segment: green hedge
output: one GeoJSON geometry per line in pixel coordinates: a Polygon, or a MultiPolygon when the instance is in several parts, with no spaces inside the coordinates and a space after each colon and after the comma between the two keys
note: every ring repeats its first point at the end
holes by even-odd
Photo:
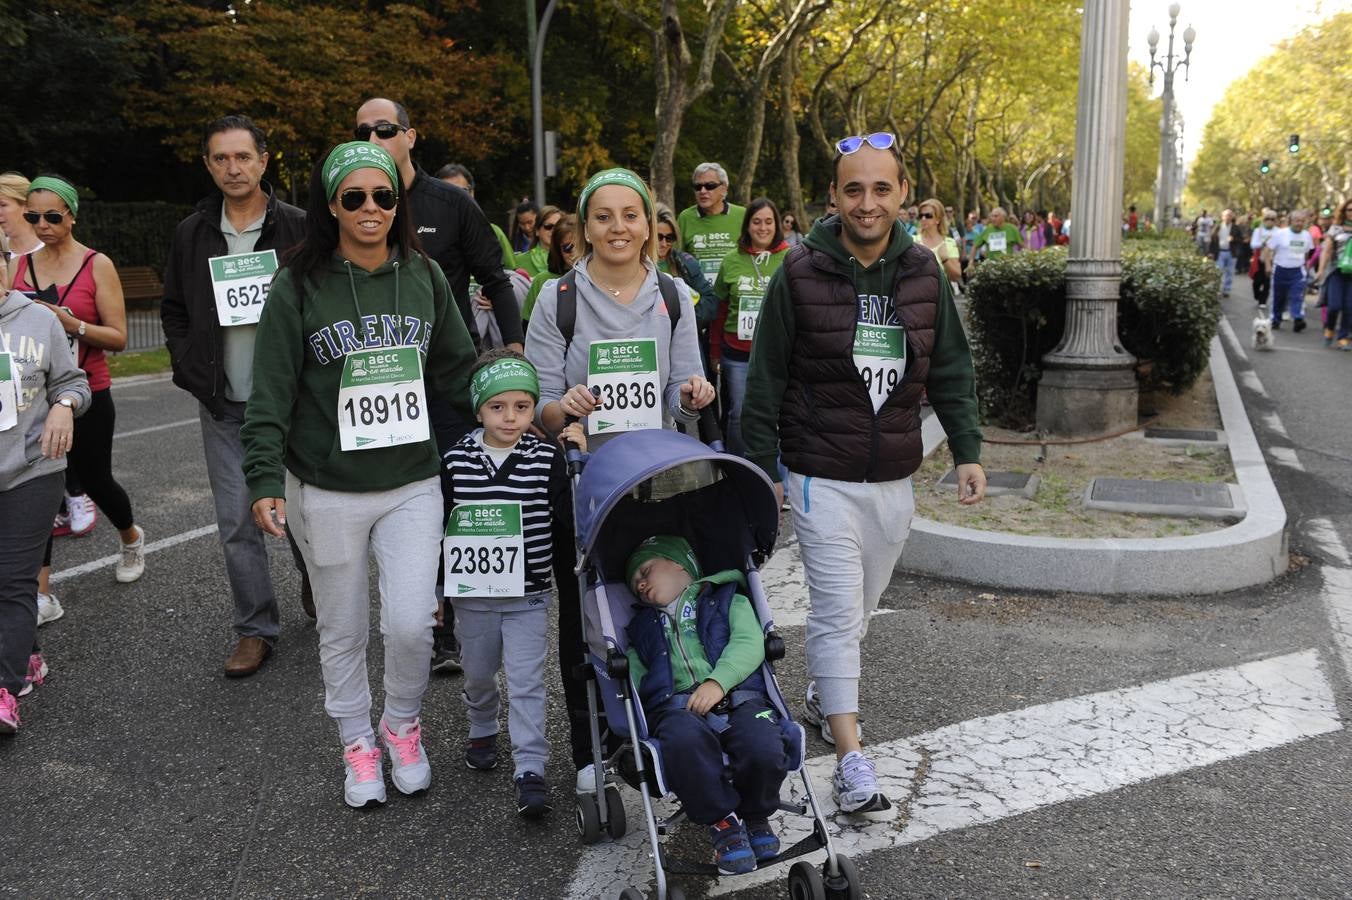
{"type": "Polygon", "coordinates": [[[158,202],[106,202],[89,200],[81,202],[76,237],[82,243],[107,255],[118,267],[151,266],[163,277],[168,250],[175,226],[191,212],[191,207],[158,202]]]}
{"type": "MultiPolygon", "coordinates": [[[[1065,325],[1067,253],[1063,247],[1043,251],[1013,254],[980,264],[967,289],[970,334],[984,419],[1012,427],[1022,427],[1034,420],[1042,357],[1058,344],[1065,325]]],[[[1143,390],[1166,389],[1178,394],[1192,385],[1208,365],[1211,339],[1216,332],[1220,313],[1218,269],[1190,246],[1165,240],[1136,243],[1124,250],[1122,287],[1118,311],[1118,331],[1124,348],[1149,366],[1141,366],[1143,390]]]]}

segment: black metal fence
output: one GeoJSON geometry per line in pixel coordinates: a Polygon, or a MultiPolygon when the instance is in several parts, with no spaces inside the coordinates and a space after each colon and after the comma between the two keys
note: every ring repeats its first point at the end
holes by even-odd
{"type": "Polygon", "coordinates": [[[127,323],[128,339],[126,351],[133,352],[158,349],[163,346],[165,340],[158,305],[152,310],[128,310],[127,315],[127,323]]]}

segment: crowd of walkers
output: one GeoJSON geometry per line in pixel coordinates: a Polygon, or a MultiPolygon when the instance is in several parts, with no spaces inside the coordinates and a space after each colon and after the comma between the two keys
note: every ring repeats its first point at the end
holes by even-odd
{"type": "MultiPolygon", "coordinates": [[[[835,798],[845,813],[891,810],[863,744],[858,715],[859,644],[910,526],[911,473],[919,464],[919,399],[926,393],[950,436],[963,504],[984,496],[972,361],[954,305],[954,287],[976,261],[1059,243],[1070,226],[1051,214],[968,216],[963,226],[934,198],[906,208],[907,186],[895,136],[881,132],[838,141],[828,214],[805,230],[766,196],[742,206],[728,201],[728,173],[715,161],[693,169],[694,204],[675,214],[629,169],[604,169],[586,182],[574,211],[522,202],[505,231],[490,224],[474,200],[473,173],[453,163],[430,175],[413,161],[418,131],[400,103],[376,97],[355,108],[352,140],[324,152],[310,179],[305,210],[283,202],[266,182],[268,136],[246,116],[227,115],[204,128],[200,154],[215,188],[174,231],[169,248],[162,316],[175,384],[195,397],[232,607],[234,637],[222,673],[235,678],[255,675],[280,644],[279,600],[268,570],[268,535],[286,542],[301,579],[300,603],[317,628],[325,710],[337,725],[348,805],[385,802],[385,757],[394,786],[406,795],[428,789],[433,775],[422,741],[422,700],[434,672],[463,673],[467,766],[486,771],[498,766],[498,672],[505,672],[511,700],[507,718],[519,813],[536,818],[551,809],[543,661],[550,607],[557,607],[558,657],[578,791],[596,787],[581,659],[584,645],[569,483],[562,469],[561,438],[592,452],[626,430],[693,427],[706,406],[719,410],[730,450],[758,464],[776,485],[795,523],[809,585],[807,718],[836,749],[835,798]],[[463,574],[452,512],[519,503],[521,565],[481,590],[447,590],[463,574]],[[382,712],[375,721],[367,661],[370,557],[376,563],[384,655],[382,712]]],[[[36,630],[63,613],[47,582],[55,534],[88,531],[87,501],[117,527],[124,549],[114,577],[133,582],[145,572],[145,535],[112,471],[113,398],[105,353],[126,346],[125,310],[113,262],[74,239],[80,195],[66,178],[0,175],[0,222],[8,247],[0,332],[0,732],[20,730],[18,702],[50,673],[36,630]]],[[[719,866],[743,867],[778,846],[757,803],[704,810],[719,866]]],[[[688,689],[690,715],[702,719],[738,685],[720,683],[716,652],[688,689]]],[[[680,565],[688,590],[700,591],[699,565],[678,552],[644,552],[680,565]]],[[[649,563],[633,582],[639,603],[648,598],[649,563]]]]}
{"type": "Polygon", "coordinates": [[[1249,274],[1256,303],[1268,312],[1272,329],[1279,330],[1288,319],[1294,333],[1306,330],[1307,295],[1316,294],[1324,347],[1352,350],[1352,222],[1352,199],[1336,206],[1325,206],[1316,214],[1302,208],[1283,213],[1270,208],[1237,217],[1231,209],[1224,209],[1217,221],[1204,208],[1188,228],[1200,252],[1210,258],[1222,272],[1222,296],[1229,298],[1236,271],[1249,274]]]}

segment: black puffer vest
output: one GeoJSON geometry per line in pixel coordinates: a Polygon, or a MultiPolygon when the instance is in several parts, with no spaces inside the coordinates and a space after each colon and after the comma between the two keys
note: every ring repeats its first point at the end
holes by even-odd
{"type": "Polygon", "coordinates": [[[911,245],[895,263],[891,293],[906,334],[907,359],[904,377],[875,415],[866,386],[852,359],[859,302],[851,270],[828,255],[805,244],[793,248],[783,264],[794,312],[795,336],[788,367],[789,378],[779,419],[781,459],[790,470],[804,475],[851,482],[880,482],[905,478],[915,471],[923,460],[919,403],[929,372],[939,294],[939,270],[933,252],[918,244],[911,245]]]}

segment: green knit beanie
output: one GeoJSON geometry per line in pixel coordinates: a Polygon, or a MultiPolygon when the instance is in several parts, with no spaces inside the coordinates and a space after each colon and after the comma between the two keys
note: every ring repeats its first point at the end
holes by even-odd
{"type": "Polygon", "coordinates": [[[632,589],[635,575],[642,564],[653,558],[663,558],[680,565],[690,576],[692,580],[700,578],[700,569],[698,561],[688,541],[680,536],[672,535],[654,535],[641,542],[629,558],[626,568],[626,582],[632,589]]]}

